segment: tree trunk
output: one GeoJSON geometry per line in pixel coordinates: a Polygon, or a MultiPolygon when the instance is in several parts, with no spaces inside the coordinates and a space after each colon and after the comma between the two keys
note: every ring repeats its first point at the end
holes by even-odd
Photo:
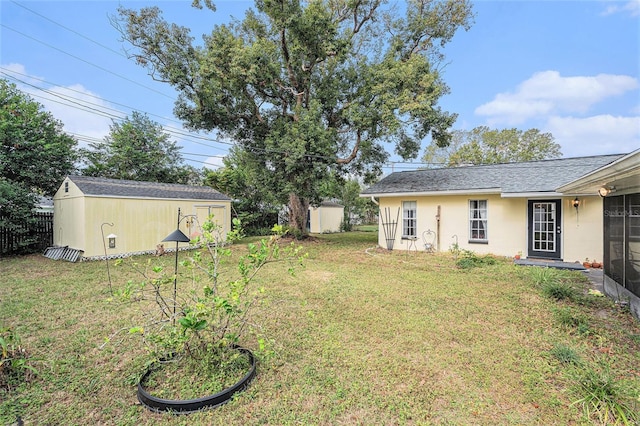
{"type": "Polygon", "coordinates": [[[308,234],[307,225],[307,216],[309,207],[309,203],[306,199],[298,197],[296,194],[291,193],[289,196],[289,225],[293,232],[297,233],[297,235],[305,236],[308,234]]]}

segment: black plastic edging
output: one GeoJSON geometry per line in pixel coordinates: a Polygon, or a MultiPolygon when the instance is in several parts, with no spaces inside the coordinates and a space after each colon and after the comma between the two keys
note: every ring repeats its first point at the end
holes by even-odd
{"type": "Polygon", "coordinates": [[[155,412],[171,412],[179,414],[187,414],[192,413],[206,409],[217,407],[229,401],[235,393],[243,391],[255,377],[256,371],[256,363],[254,355],[250,350],[239,347],[238,350],[248,355],[251,365],[251,367],[242,379],[230,387],[213,395],[195,399],[183,400],[174,400],[155,397],[147,392],[142,385],[148,376],[152,371],[153,367],[149,367],[138,383],[137,396],[139,401],[148,409],[155,412]]]}

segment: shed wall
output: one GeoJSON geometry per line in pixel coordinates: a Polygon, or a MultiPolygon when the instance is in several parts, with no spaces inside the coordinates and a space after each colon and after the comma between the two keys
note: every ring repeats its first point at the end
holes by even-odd
{"type": "MultiPolygon", "coordinates": [[[[85,196],[72,181],[66,179],[61,186],[54,197],[54,244],[84,251],[83,257],[105,256],[105,242],[102,237],[113,233],[117,236],[115,248],[106,248],[107,256],[117,256],[125,254],[154,251],[164,238],[176,229],[179,208],[182,216],[194,215],[194,218],[183,219],[180,224],[180,228],[188,237],[194,237],[199,233],[198,224],[204,221],[213,212],[215,221],[222,226],[224,239],[231,225],[231,210],[230,201],[216,200],[190,200],[85,196]],[[67,192],[64,188],[68,181],[67,192]]],[[[175,249],[175,243],[164,243],[166,249],[175,249]]]]}
{"type": "Polygon", "coordinates": [[[310,207],[309,211],[310,215],[310,227],[309,232],[312,233],[340,232],[340,226],[343,220],[344,207],[340,206],[322,206],[318,207],[310,207]]]}

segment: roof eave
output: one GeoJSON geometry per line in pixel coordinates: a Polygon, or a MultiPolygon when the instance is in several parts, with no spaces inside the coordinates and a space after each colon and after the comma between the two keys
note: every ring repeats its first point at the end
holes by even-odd
{"type": "Polygon", "coordinates": [[[402,197],[435,196],[460,195],[483,194],[501,194],[501,188],[488,188],[486,189],[464,190],[429,191],[411,192],[410,191],[404,192],[394,192],[372,193],[361,193],[360,197],[366,198],[375,197],[379,198],[384,197],[402,197]]]}

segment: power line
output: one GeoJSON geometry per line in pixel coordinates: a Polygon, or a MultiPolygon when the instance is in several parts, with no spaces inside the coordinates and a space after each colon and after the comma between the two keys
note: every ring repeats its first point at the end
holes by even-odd
{"type": "Polygon", "coordinates": [[[9,0],[14,4],[56,25],[57,25],[66,30],[95,44],[109,51],[125,58],[129,59],[126,55],[111,48],[86,36],[58,22],[53,20],[48,17],[41,14],[13,0],[9,0]]]}
{"type": "Polygon", "coordinates": [[[0,27],[1,26],[9,30],[21,35],[26,38],[30,39],[45,46],[60,52],[82,62],[122,79],[168,98],[173,99],[175,98],[160,91],[150,87],[119,74],[101,66],[88,61],[54,46],[20,31],[6,25],[7,24],[0,23],[0,27]]]}

